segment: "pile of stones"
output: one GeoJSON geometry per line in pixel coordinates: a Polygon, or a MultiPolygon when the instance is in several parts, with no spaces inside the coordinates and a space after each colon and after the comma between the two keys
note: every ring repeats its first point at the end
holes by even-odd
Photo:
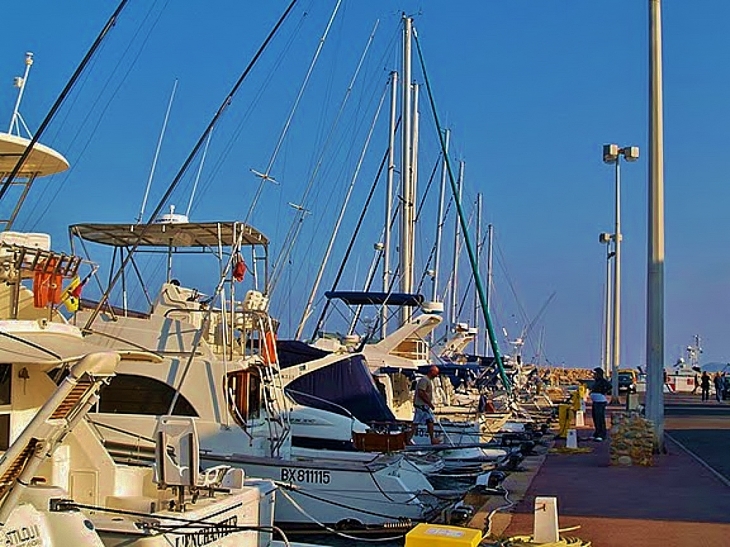
{"type": "Polygon", "coordinates": [[[628,466],[633,465],[652,466],[654,462],[654,452],[655,440],[652,422],[642,417],[636,412],[617,412],[612,414],[612,419],[610,454],[611,465],[628,466]]]}

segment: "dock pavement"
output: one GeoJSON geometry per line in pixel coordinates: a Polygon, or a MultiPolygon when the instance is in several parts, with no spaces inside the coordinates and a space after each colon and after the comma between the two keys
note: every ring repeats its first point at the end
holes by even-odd
{"type": "MultiPolygon", "coordinates": [[[[535,496],[554,496],[558,498],[559,528],[581,527],[566,534],[591,542],[594,547],[620,547],[633,546],[652,547],[719,546],[730,545],[730,402],[701,402],[699,395],[667,394],[665,398],[665,454],[656,455],[652,467],[609,465],[610,440],[596,442],[589,440],[592,429],[589,409],[585,427],[578,429],[579,447],[589,449],[586,453],[569,454],[546,450],[525,460],[526,472],[511,474],[504,483],[510,494],[505,498],[494,497],[478,511],[469,526],[490,531],[490,537],[496,539],[532,534],[535,496]]],[[[556,439],[551,448],[564,447],[564,441],[556,439]]]]}

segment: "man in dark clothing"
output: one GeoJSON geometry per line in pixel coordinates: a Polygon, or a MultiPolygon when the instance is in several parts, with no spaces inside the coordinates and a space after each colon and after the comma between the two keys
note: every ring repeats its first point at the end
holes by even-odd
{"type": "Polygon", "coordinates": [[[722,389],[722,381],[721,376],[718,371],[714,376],[713,381],[715,389],[716,400],[718,403],[722,402],[722,395],[721,397],[722,389]]]}
{"type": "Polygon", "coordinates": [[[710,379],[708,373],[703,370],[700,382],[701,390],[701,401],[709,401],[710,379]]]}
{"type": "Polygon", "coordinates": [[[693,395],[697,393],[696,392],[699,386],[699,378],[697,374],[695,374],[694,377],[694,386],[692,392],[693,395]]]}
{"type": "Polygon", "coordinates": [[[590,395],[592,402],[592,417],[594,425],[594,432],[593,439],[600,442],[604,440],[607,434],[605,412],[608,400],[606,395],[611,393],[612,387],[610,383],[605,379],[602,368],[595,368],[593,372],[594,374],[594,380],[590,395]]]}

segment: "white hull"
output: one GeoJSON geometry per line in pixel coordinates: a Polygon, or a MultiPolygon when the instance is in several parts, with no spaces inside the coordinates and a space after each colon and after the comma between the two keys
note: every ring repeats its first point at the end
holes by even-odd
{"type": "Polygon", "coordinates": [[[427,516],[436,507],[425,503],[419,498],[419,494],[430,492],[432,487],[422,474],[402,457],[392,459],[392,463],[385,466],[319,459],[310,461],[293,460],[289,461],[240,455],[230,456],[207,454],[202,460],[213,465],[223,463],[244,468],[247,474],[276,481],[287,490],[280,493],[276,506],[275,519],[277,524],[288,527],[309,527],[322,523],[332,526],[355,522],[368,526],[385,526],[399,524],[405,519],[418,520],[427,516]]]}

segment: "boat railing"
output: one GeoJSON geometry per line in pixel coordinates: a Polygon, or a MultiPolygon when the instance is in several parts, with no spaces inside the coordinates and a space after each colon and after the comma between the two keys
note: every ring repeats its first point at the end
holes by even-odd
{"type": "Polygon", "coordinates": [[[54,306],[60,304],[63,280],[75,277],[83,261],[80,257],[51,251],[40,247],[28,247],[7,242],[0,240],[0,281],[4,281],[10,289],[9,299],[3,308],[7,307],[7,311],[2,314],[8,318],[17,320],[22,303],[26,301],[32,301],[34,307],[40,309],[47,308],[51,314],[54,306]],[[25,280],[33,280],[32,291],[21,283],[25,280]]]}

